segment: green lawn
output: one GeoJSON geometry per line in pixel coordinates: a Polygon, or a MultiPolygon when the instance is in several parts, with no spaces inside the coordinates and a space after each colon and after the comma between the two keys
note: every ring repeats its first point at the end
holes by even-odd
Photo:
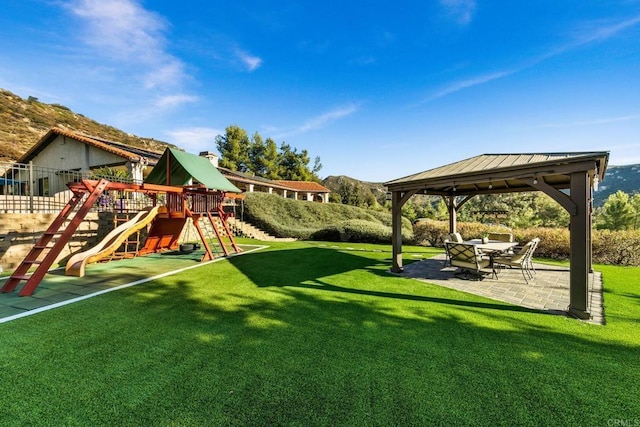
{"type": "MultiPolygon", "coordinates": [[[[312,243],[273,244],[271,248],[213,264],[0,325],[0,418],[2,425],[385,425],[578,425],[591,426],[640,426],[640,268],[602,266],[607,326],[587,324],[389,275],[390,247],[342,243],[339,248],[312,243]]],[[[435,253],[429,249],[405,247],[406,261],[435,253]]]]}

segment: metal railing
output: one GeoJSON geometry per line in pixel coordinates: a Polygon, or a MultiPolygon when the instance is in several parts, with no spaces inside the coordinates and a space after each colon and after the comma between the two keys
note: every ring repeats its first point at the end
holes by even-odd
{"type": "MultiPolygon", "coordinates": [[[[134,181],[125,177],[114,175],[105,176],[98,171],[84,171],[64,170],[34,166],[32,163],[28,164],[0,162],[0,213],[52,213],[60,211],[72,197],[72,193],[66,185],[70,182],[78,182],[84,179],[97,179],[104,177],[112,181],[133,183],[134,181]]],[[[111,210],[115,208],[128,209],[143,207],[150,204],[142,195],[120,194],[110,192],[102,197],[96,205],[96,210],[111,210]]]]}

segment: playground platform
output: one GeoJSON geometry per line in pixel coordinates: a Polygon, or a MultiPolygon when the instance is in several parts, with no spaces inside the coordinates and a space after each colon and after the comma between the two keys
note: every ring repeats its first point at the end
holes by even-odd
{"type": "MultiPolygon", "coordinates": [[[[198,250],[188,254],[172,251],[110,262],[92,264],[86,267],[86,275],[82,277],[66,276],[64,267],[52,270],[46,275],[31,297],[19,297],[18,292],[0,293],[0,323],[60,306],[105,293],[132,286],[194,268],[200,267],[226,259],[226,257],[218,257],[211,261],[200,262],[204,254],[204,250],[198,250]]],[[[242,252],[228,256],[240,256],[264,248],[264,246],[252,245],[240,245],[242,252]]],[[[0,286],[9,278],[4,276],[0,281],[0,286]]]]}

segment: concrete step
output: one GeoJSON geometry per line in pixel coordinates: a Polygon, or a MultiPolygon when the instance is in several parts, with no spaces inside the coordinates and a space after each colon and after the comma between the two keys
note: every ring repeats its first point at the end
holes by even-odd
{"type": "Polygon", "coordinates": [[[232,232],[237,236],[251,238],[258,240],[265,241],[296,241],[292,238],[279,238],[272,236],[249,223],[235,218],[228,218],[227,222],[232,232]]]}

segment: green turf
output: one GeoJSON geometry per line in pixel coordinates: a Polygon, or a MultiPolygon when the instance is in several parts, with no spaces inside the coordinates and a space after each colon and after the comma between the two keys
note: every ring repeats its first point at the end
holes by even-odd
{"type": "MultiPolygon", "coordinates": [[[[405,425],[609,425],[640,420],[640,269],[602,266],[607,326],[587,324],[565,317],[549,315],[387,274],[392,254],[387,246],[299,242],[272,244],[272,248],[234,258],[0,325],[0,359],[2,374],[0,385],[0,419],[3,425],[405,425]]],[[[405,262],[435,253],[431,249],[406,247],[405,262]]]]}

